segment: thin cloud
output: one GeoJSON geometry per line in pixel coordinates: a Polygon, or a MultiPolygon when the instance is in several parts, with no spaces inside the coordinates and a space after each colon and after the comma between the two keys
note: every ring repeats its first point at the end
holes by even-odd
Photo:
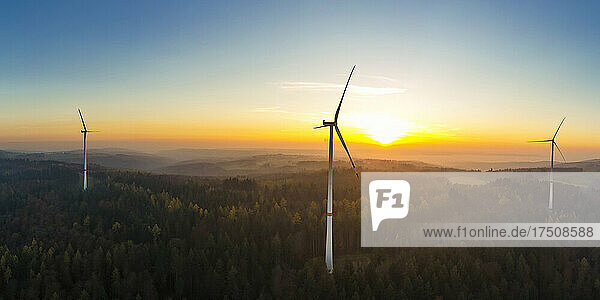
{"type": "Polygon", "coordinates": [[[251,112],[260,113],[273,113],[278,114],[281,118],[285,119],[302,121],[307,122],[312,122],[321,118],[325,116],[331,115],[331,112],[297,112],[285,110],[278,106],[272,107],[266,107],[254,108],[251,112]]]}
{"type": "MultiPolygon", "coordinates": [[[[392,83],[398,83],[399,81],[399,80],[389,77],[384,76],[372,75],[362,75],[361,73],[360,77],[363,78],[371,79],[389,82],[392,83]]],[[[339,76],[347,76],[347,74],[339,74],[339,76]]]]}
{"type": "Polygon", "coordinates": [[[287,111],[281,110],[282,109],[278,106],[273,106],[275,107],[265,107],[257,108],[253,109],[253,112],[275,112],[284,113],[288,113],[287,111]]]}
{"type": "MultiPolygon", "coordinates": [[[[344,89],[344,85],[340,84],[325,83],[313,82],[303,82],[288,81],[280,83],[280,87],[283,89],[290,90],[319,91],[339,91],[344,89]]],[[[367,87],[363,86],[349,85],[348,90],[353,94],[361,96],[376,96],[398,94],[405,93],[408,89],[400,88],[367,87]]]]}

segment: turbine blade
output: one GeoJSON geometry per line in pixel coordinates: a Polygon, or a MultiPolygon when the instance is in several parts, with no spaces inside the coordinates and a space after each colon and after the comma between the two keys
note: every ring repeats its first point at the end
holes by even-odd
{"type": "Polygon", "coordinates": [[[567,162],[562,152],[558,146],[556,142],[554,142],[554,146],[556,147],[559,152],[565,163],[567,162]]]}
{"type": "Polygon", "coordinates": [[[358,177],[358,173],[355,165],[347,147],[340,131],[338,127],[336,125],[335,127],[336,131],[345,150],[350,160],[352,166],[354,170],[356,176],[358,177]]]}
{"type": "Polygon", "coordinates": [[[312,129],[317,129],[329,126],[327,125],[322,125],[320,126],[315,127],[312,129]]]}
{"type": "Polygon", "coordinates": [[[81,119],[84,130],[87,131],[86,125],[85,124],[84,119],[80,110],[79,108],[78,110],[79,114],[81,119]]]}
{"type": "Polygon", "coordinates": [[[336,122],[337,124],[338,117],[342,103],[346,91],[350,80],[356,65],[354,65],[349,76],[345,87],[341,98],[335,114],[334,122],[336,122]]]}
{"type": "Polygon", "coordinates": [[[530,143],[536,143],[551,142],[552,140],[553,139],[550,139],[546,140],[541,140],[527,141],[530,143]]]}
{"type": "Polygon", "coordinates": [[[561,127],[563,123],[566,118],[567,117],[564,117],[558,127],[552,139],[554,140],[554,139],[558,133],[558,132],[561,127]]]}

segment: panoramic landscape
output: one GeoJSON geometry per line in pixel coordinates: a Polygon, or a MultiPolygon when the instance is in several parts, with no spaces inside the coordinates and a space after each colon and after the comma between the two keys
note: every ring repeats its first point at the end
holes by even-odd
{"type": "Polygon", "coordinates": [[[453,218],[481,222],[594,223],[600,192],[595,174],[600,171],[600,36],[599,4],[592,2],[358,2],[118,2],[30,2],[0,3],[0,43],[6,46],[0,56],[0,299],[518,299],[600,299],[600,239],[562,246],[542,246],[536,242],[474,246],[435,241],[425,247],[397,241],[409,237],[393,225],[404,221],[443,222],[453,218]],[[403,178],[425,174],[471,174],[446,180],[413,181],[409,218],[381,225],[390,244],[375,246],[364,242],[372,211],[364,201],[366,172],[411,172],[403,178]],[[504,174],[527,174],[506,179],[504,174]]]}

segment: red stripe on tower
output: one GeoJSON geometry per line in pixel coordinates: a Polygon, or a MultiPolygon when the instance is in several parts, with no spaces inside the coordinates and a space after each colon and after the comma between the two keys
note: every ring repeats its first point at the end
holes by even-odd
{"type": "Polygon", "coordinates": [[[327,216],[332,216],[333,214],[334,213],[329,213],[328,211],[327,216]]]}

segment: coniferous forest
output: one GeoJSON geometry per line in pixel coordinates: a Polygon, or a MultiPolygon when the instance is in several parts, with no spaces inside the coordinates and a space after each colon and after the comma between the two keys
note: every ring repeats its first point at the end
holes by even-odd
{"type": "Polygon", "coordinates": [[[595,248],[360,248],[360,186],[350,170],[336,168],[334,234],[335,273],[326,272],[324,261],[326,171],[252,178],[208,178],[160,175],[95,167],[88,192],[81,191],[80,166],[50,161],[0,160],[0,299],[107,299],[294,298],[385,299],[414,298],[476,298],[480,299],[521,298],[600,298],[600,251],[595,248]]]}

